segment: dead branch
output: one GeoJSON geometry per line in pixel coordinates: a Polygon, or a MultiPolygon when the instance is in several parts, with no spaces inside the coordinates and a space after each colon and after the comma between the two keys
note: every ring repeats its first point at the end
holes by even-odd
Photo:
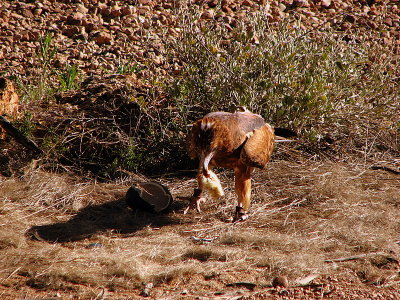
{"type": "Polygon", "coordinates": [[[400,175],[400,171],[396,170],[393,168],[392,168],[385,166],[381,166],[373,165],[375,166],[371,166],[370,169],[375,170],[381,170],[385,171],[398,175],[400,175]]]}
{"type": "Polygon", "coordinates": [[[3,116],[0,116],[0,125],[6,132],[8,134],[12,137],[13,137],[15,141],[30,149],[37,154],[42,154],[43,152],[37,145],[35,142],[24,135],[10,122],[3,116]]]}

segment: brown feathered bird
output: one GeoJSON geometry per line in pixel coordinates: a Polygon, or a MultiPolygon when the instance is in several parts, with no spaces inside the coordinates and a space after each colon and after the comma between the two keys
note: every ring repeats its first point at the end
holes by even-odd
{"type": "Polygon", "coordinates": [[[235,189],[238,199],[238,204],[235,211],[234,221],[245,220],[250,206],[251,190],[251,180],[250,176],[254,168],[264,168],[269,160],[273,150],[275,137],[273,128],[259,115],[252,113],[244,108],[235,113],[221,112],[208,113],[205,117],[195,122],[188,137],[188,151],[191,158],[199,158],[200,162],[197,178],[198,186],[195,190],[191,202],[184,212],[187,213],[189,209],[195,208],[200,211],[200,203],[205,200],[202,192],[206,189],[215,199],[223,195],[223,190],[217,177],[212,171],[212,167],[221,167],[234,169],[235,181],[235,189]]]}

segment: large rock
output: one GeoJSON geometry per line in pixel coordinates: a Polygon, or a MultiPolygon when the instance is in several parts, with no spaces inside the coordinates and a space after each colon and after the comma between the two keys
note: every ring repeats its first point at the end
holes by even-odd
{"type": "Polygon", "coordinates": [[[111,44],[113,36],[109,33],[104,31],[100,31],[93,34],[93,39],[96,43],[96,44],[100,45],[107,44],[111,44]]]}
{"type": "MultiPolygon", "coordinates": [[[[15,90],[14,84],[10,80],[0,77],[0,115],[5,115],[13,117],[17,115],[19,107],[19,97],[15,90]]],[[[0,126],[0,139],[5,139],[5,133],[4,129],[0,126]]]]}
{"type": "Polygon", "coordinates": [[[13,82],[5,78],[0,78],[0,115],[5,115],[9,116],[14,117],[17,115],[19,107],[19,97],[15,89],[13,82]]]}

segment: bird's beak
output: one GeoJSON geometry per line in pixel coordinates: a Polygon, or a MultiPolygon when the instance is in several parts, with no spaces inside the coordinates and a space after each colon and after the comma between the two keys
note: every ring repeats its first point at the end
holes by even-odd
{"type": "Polygon", "coordinates": [[[207,155],[204,151],[201,156],[200,164],[200,168],[202,168],[203,174],[208,177],[209,175],[208,170],[208,166],[214,154],[213,152],[207,153],[207,155]]]}

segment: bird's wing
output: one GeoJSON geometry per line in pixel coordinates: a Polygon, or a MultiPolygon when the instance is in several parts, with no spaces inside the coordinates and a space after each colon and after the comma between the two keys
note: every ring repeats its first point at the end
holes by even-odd
{"type": "Polygon", "coordinates": [[[274,133],[272,127],[268,124],[266,124],[261,127],[250,132],[241,152],[241,160],[247,165],[254,167],[260,168],[264,168],[271,157],[274,146],[274,133]]]}
{"type": "Polygon", "coordinates": [[[202,153],[208,150],[211,151],[217,151],[221,156],[223,153],[230,154],[243,145],[247,138],[247,134],[251,133],[255,130],[261,128],[265,123],[264,119],[261,116],[247,112],[226,113],[228,112],[215,112],[207,114],[204,118],[196,121],[193,125],[187,140],[188,151],[190,156],[194,158],[202,153]]]}
{"type": "Polygon", "coordinates": [[[249,132],[253,132],[252,131],[261,127],[265,124],[265,120],[259,115],[251,113],[246,111],[247,112],[237,112],[233,114],[232,114],[237,121],[237,129],[246,134],[249,132]]]}

